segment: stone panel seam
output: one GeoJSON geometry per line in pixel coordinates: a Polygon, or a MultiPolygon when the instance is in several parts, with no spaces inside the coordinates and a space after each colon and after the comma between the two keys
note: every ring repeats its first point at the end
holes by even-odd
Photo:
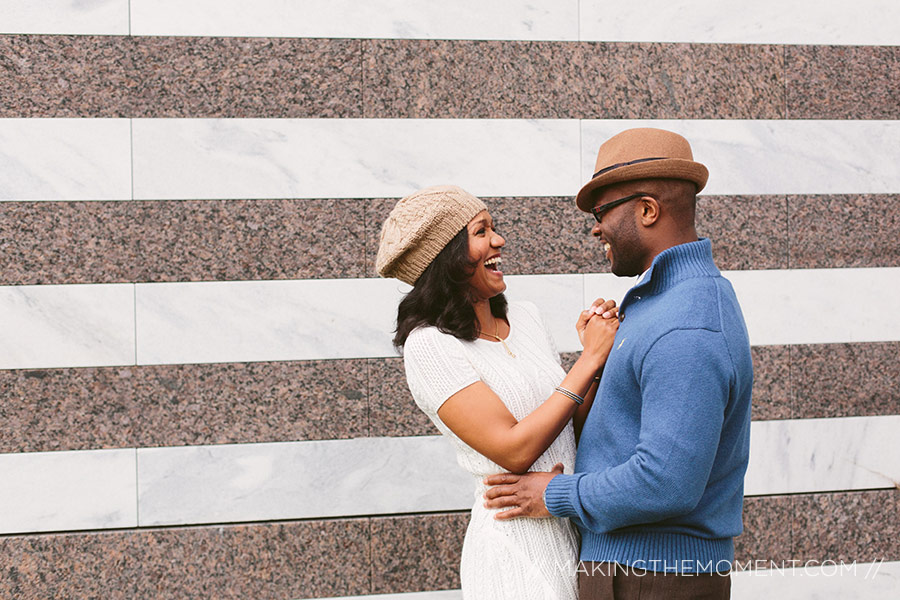
{"type": "Polygon", "coordinates": [[[789,83],[788,66],[788,45],[782,45],[782,52],[783,61],[782,66],[782,73],[783,77],[782,92],[783,114],[785,119],[790,119],[790,109],[788,105],[788,87],[789,83]]]}
{"type": "Polygon", "coordinates": [[[134,201],[135,197],[134,192],[134,147],[133,124],[133,119],[129,117],[129,143],[130,157],[129,155],[130,163],[130,200],[134,201]]]}
{"type": "Polygon", "coordinates": [[[372,529],[372,518],[367,518],[366,522],[368,537],[368,543],[367,547],[368,553],[367,561],[369,574],[368,575],[369,583],[368,590],[370,594],[374,593],[374,537],[372,529]]]}
{"type": "Polygon", "coordinates": [[[367,45],[364,40],[358,40],[358,49],[360,69],[360,110],[361,118],[368,118],[367,105],[367,91],[365,74],[366,64],[366,57],[367,45]]]}

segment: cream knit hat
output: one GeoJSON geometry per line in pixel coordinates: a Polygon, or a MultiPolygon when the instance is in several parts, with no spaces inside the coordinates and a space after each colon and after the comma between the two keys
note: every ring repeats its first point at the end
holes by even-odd
{"type": "Polygon", "coordinates": [[[383,277],[396,278],[411,285],[415,283],[428,266],[441,251],[468,223],[475,216],[487,208],[481,200],[458,187],[445,185],[425,188],[399,200],[382,226],[379,249],[376,258],[376,271],[383,277]]]}

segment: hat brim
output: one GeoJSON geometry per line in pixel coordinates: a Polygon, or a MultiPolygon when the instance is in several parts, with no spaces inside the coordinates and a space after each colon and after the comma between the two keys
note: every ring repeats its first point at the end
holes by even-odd
{"type": "Polygon", "coordinates": [[[660,178],[688,180],[696,184],[698,193],[704,188],[708,179],[708,170],[703,164],[681,158],[666,158],[619,167],[597,176],[583,186],[576,196],[576,204],[579,209],[589,213],[594,203],[593,197],[600,188],[613,184],[635,180],[660,178]]]}

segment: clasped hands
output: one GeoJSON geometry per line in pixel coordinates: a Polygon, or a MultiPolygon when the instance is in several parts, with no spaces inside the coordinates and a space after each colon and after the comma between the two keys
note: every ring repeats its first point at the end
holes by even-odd
{"type": "MultiPolygon", "coordinates": [[[[485,500],[484,507],[492,509],[503,509],[494,516],[499,520],[505,520],[520,517],[538,518],[551,516],[545,505],[543,497],[547,486],[554,477],[563,473],[563,463],[557,463],[550,472],[529,472],[524,474],[502,473],[491,475],[484,479],[484,483],[490,486],[484,495],[485,500]]],[[[592,303],[591,307],[581,313],[576,324],[576,329],[582,344],[585,344],[585,333],[591,320],[596,319],[610,320],[617,319],[618,308],[613,300],[606,300],[599,298],[592,303]]]]}

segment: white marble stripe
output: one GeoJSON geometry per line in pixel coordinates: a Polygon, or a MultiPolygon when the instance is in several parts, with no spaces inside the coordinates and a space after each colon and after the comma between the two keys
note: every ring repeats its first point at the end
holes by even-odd
{"type": "Polygon", "coordinates": [[[134,193],[136,199],[247,198],[312,198],[399,197],[423,186],[453,182],[481,196],[544,196],[573,192],[579,183],[579,125],[575,120],[387,119],[135,119],[134,124],[134,193]]]}
{"type": "Polygon", "coordinates": [[[22,286],[0,286],[0,369],[76,367],[133,364],[135,344],[134,329],[134,296],[132,284],[80,284],[74,285],[22,286]]]}
{"type": "Polygon", "coordinates": [[[647,0],[637,3],[626,0],[580,0],[580,39],[587,41],[692,42],[709,43],[821,44],[830,45],[895,45],[900,43],[900,5],[893,0],[859,0],[855,2],[824,2],[820,0],[758,0],[751,2],[712,0],[647,0]]]}
{"type": "Polygon", "coordinates": [[[436,0],[375,0],[363,3],[350,0],[306,0],[287,2],[280,0],[257,0],[252,3],[230,0],[131,0],[132,32],[136,35],[194,35],[217,36],[309,37],[359,38],[576,40],[578,33],[578,0],[458,0],[449,3],[436,0]]]}
{"type": "MultiPolygon", "coordinates": [[[[808,562],[791,563],[787,558],[784,565],[798,565],[782,567],[783,562],[761,570],[752,569],[740,570],[739,566],[733,571],[731,596],[732,600],[757,600],[761,598],[789,598],[793,600],[830,600],[837,598],[844,600],[895,600],[897,591],[900,587],[900,561],[878,561],[866,563],[825,558],[808,562]]],[[[328,598],[323,600],[462,600],[462,590],[441,591],[337,597],[328,598]]]]}
{"type": "Polygon", "coordinates": [[[735,287],[747,324],[752,345],[803,344],[900,341],[900,319],[896,318],[897,303],[900,298],[900,268],[872,268],[868,269],[834,269],[747,271],[732,271],[725,273],[735,287]]]}
{"type": "MultiPolygon", "coordinates": [[[[390,343],[398,301],[409,287],[392,280],[370,279],[262,281],[30,286],[0,286],[0,369],[233,362],[389,357],[397,355],[390,343]]],[[[732,281],[742,306],[752,345],[808,344],[900,341],[900,320],[895,318],[895,301],[900,291],[900,268],[729,271],[723,274],[732,281]]],[[[597,297],[621,299],[634,280],[608,274],[507,276],[509,300],[532,300],[540,308],[561,352],[580,350],[572,325],[579,311],[597,297]]]]}
{"type": "MultiPolygon", "coordinates": [[[[474,481],[457,466],[452,450],[438,435],[406,438],[368,438],[334,441],[139,449],[139,521],[141,525],[167,525],[459,510],[471,509],[474,481]]],[[[754,422],[751,427],[751,456],[746,481],[746,496],[893,488],[900,479],[900,415],[754,422]]]]}
{"type": "Polygon", "coordinates": [[[853,3],[798,0],[788,3],[770,0],[748,3],[707,0],[648,0],[638,4],[624,0],[497,0],[487,3],[471,0],[448,3],[435,0],[378,0],[360,4],[347,0],[260,0],[250,3],[233,0],[94,0],[85,3],[68,0],[0,0],[0,33],[93,34],[128,34],[143,35],[172,35],[426,39],[556,40],[800,44],[893,45],[900,43],[900,33],[894,23],[900,21],[900,7],[891,0],[859,0],[853,3]]]}
{"type": "Polygon", "coordinates": [[[592,175],[597,150],[605,138],[628,127],[655,126],[681,131],[693,144],[695,158],[711,168],[707,194],[854,193],[900,193],[900,121],[698,120],[694,121],[407,119],[138,119],[134,121],[134,192],[137,199],[237,198],[326,198],[402,196],[418,187],[452,180],[480,196],[570,196],[592,175]],[[581,160],[574,170],[572,160],[581,160]]]}
{"type": "MultiPolygon", "coordinates": [[[[114,527],[134,524],[129,508],[134,506],[134,478],[137,469],[138,525],[143,526],[179,525],[466,510],[472,506],[475,480],[459,468],[449,444],[439,436],[151,448],[133,450],[70,452],[0,455],[0,475],[5,483],[0,495],[0,533],[114,527]]],[[[900,477],[900,415],[754,422],[751,427],[751,453],[745,488],[746,496],[894,488],[900,477]]]]}
{"type": "Polygon", "coordinates": [[[133,197],[140,199],[317,198],[400,197],[421,186],[452,181],[481,196],[571,196],[592,173],[597,149],[606,137],[631,126],[661,126],[681,132],[692,141],[696,158],[711,168],[707,194],[776,194],[899,193],[900,185],[900,121],[695,120],[687,121],[408,119],[134,119],[132,143],[127,119],[0,119],[0,200],[124,200],[133,197]],[[130,146],[134,155],[133,181],[129,156],[130,146]]]}
{"type": "Polygon", "coordinates": [[[622,130],[633,127],[658,127],[678,132],[690,141],[695,159],[708,167],[711,176],[702,194],[804,194],[893,193],[900,191],[900,169],[895,168],[900,160],[900,121],[752,120],[584,120],[582,124],[582,179],[587,182],[595,171],[597,151],[604,141],[622,130]]]}
{"type": "Polygon", "coordinates": [[[38,33],[43,34],[73,34],[124,35],[129,33],[129,10],[128,0],[0,0],[0,34],[38,33]]]}
{"type": "Polygon", "coordinates": [[[130,151],[129,124],[127,119],[67,119],[0,119],[0,200],[126,200],[131,198],[130,151]]]}
{"type": "Polygon", "coordinates": [[[762,570],[736,570],[732,576],[732,600],[757,600],[761,598],[788,598],[795,600],[895,600],[900,586],[900,561],[888,561],[880,560],[866,563],[851,561],[842,561],[835,557],[820,557],[809,561],[797,559],[800,563],[791,563],[790,558],[762,570]]]}
{"type": "Polygon", "coordinates": [[[854,417],[763,421],[753,423],[751,437],[751,461],[745,481],[745,495],[761,495],[900,487],[900,415],[873,417],[854,417]]]}
{"type": "MultiPolygon", "coordinates": [[[[398,302],[406,286],[384,279],[138,284],[137,291],[138,364],[155,364],[379,357],[396,355],[390,342],[398,302]]],[[[894,318],[894,300],[900,290],[900,268],[877,268],[727,272],[742,305],[752,345],[900,341],[900,320],[894,318]]],[[[581,349],[572,326],[580,309],[598,296],[619,300],[633,281],[608,274],[508,276],[508,298],[534,301],[545,316],[561,352],[581,349]]]]}
{"type": "Polygon", "coordinates": [[[455,456],[449,443],[439,436],[367,439],[138,449],[139,524],[143,526],[329,517],[456,510],[472,508],[475,479],[456,466],[455,456]]]}
{"type": "Polygon", "coordinates": [[[134,449],[0,454],[0,534],[133,527],[137,525],[137,502],[134,449]]]}
{"type": "Polygon", "coordinates": [[[161,364],[375,357],[396,355],[390,341],[400,294],[410,288],[394,280],[364,279],[332,280],[137,284],[136,292],[137,334],[137,364],[161,364]]]}
{"type": "MultiPolygon", "coordinates": [[[[375,357],[396,356],[391,343],[398,301],[409,287],[390,279],[247,282],[137,284],[137,359],[139,364],[154,364],[375,357]]],[[[545,309],[547,320],[564,348],[578,346],[578,341],[568,318],[581,310],[582,276],[578,275],[511,276],[508,284],[511,297],[527,298],[545,309]]]]}

